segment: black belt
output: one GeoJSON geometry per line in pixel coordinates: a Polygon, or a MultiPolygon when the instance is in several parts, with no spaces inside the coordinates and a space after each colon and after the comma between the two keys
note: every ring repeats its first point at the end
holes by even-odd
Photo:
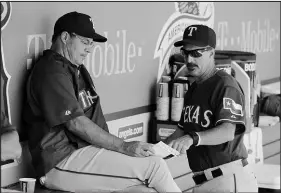
{"type": "MultiPolygon", "coordinates": [[[[204,173],[194,176],[193,177],[194,182],[198,185],[198,184],[202,184],[203,182],[207,181],[207,176],[206,178],[205,173],[204,173]]],[[[223,175],[223,173],[221,169],[220,168],[216,168],[218,169],[213,169],[215,170],[211,171],[213,178],[215,178],[223,175]]],[[[241,160],[243,167],[247,165],[248,163],[247,159],[243,159],[241,160]]]]}

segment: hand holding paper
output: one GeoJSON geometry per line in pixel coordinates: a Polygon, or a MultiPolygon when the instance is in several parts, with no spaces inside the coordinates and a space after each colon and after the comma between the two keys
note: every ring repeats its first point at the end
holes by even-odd
{"type": "Polygon", "coordinates": [[[171,155],[176,156],[178,156],[180,153],[176,150],[167,145],[161,141],[159,142],[153,146],[153,148],[155,152],[155,154],[153,155],[159,156],[163,158],[164,158],[171,155]]]}

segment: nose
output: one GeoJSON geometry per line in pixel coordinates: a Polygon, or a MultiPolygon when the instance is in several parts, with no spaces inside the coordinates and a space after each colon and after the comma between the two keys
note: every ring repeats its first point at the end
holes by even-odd
{"type": "Polygon", "coordinates": [[[91,53],[93,49],[93,47],[89,47],[89,46],[85,48],[85,50],[87,53],[91,53]]]}
{"type": "Polygon", "coordinates": [[[193,62],[193,58],[194,57],[190,56],[190,54],[189,54],[185,56],[185,59],[187,63],[192,63],[193,62]]]}

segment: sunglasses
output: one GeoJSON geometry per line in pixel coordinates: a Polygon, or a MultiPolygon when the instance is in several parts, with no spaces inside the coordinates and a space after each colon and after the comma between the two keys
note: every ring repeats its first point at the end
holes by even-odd
{"type": "Polygon", "coordinates": [[[203,52],[213,49],[211,47],[207,47],[205,48],[198,49],[192,50],[186,50],[183,48],[180,49],[181,53],[184,57],[188,57],[189,55],[195,58],[197,58],[201,57],[203,52]]]}

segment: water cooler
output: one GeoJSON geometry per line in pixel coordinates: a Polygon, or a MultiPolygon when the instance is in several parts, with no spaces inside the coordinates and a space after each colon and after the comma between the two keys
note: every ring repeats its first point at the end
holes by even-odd
{"type": "Polygon", "coordinates": [[[183,106],[184,96],[185,92],[188,90],[189,84],[189,80],[185,77],[183,71],[185,66],[183,57],[180,53],[176,53],[170,56],[169,63],[170,73],[167,73],[161,77],[160,82],[157,83],[157,92],[156,109],[154,121],[154,128],[156,128],[153,135],[155,136],[153,141],[155,142],[162,141],[170,135],[176,130],[183,106]]]}

